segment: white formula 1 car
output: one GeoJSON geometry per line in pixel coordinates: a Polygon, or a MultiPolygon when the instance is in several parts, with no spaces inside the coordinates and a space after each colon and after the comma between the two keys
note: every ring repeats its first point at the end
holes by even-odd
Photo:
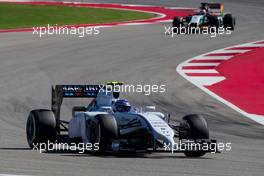
{"type": "Polygon", "coordinates": [[[181,141],[181,145],[185,144],[199,144],[199,146],[206,144],[216,143],[216,140],[209,140],[209,133],[206,121],[201,115],[188,115],[184,117],[179,125],[174,125],[170,124],[170,116],[159,112],[155,112],[155,107],[146,107],[144,111],[130,106],[127,100],[119,99],[119,92],[107,91],[103,85],[57,85],[52,87],[52,101],[51,110],[41,109],[32,110],[29,115],[27,122],[26,130],[28,143],[31,148],[41,143],[46,143],[50,141],[74,143],[88,143],[93,146],[90,152],[94,154],[131,152],[135,153],[142,152],[155,152],[164,151],[167,147],[166,151],[183,152],[186,156],[193,157],[199,157],[211,151],[209,149],[205,150],[195,147],[190,148],[179,151],[174,148],[179,142],[179,138],[181,141]],[[60,119],[60,111],[63,98],[94,98],[87,107],[73,107],[71,120],[67,122],[60,119]]]}

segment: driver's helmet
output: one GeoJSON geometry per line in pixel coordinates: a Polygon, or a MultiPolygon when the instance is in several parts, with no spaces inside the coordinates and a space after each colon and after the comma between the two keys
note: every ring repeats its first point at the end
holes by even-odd
{"type": "Polygon", "coordinates": [[[202,9],[204,10],[200,10],[196,15],[206,15],[207,14],[206,10],[202,9]]]}
{"type": "Polygon", "coordinates": [[[121,99],[119,100],[118,100],[114,103],[113,107],[113,111],[116,112],[129,112],[131,110],[131,106],[129,102],[125,99],[121,99]]]}

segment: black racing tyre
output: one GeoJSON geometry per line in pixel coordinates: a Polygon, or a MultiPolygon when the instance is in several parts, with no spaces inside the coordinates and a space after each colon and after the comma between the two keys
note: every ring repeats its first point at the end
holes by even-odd
{"type": "Polygon", "coordinates": [[[118,136],[118,128],[117,123],[113,115],[107,114],[102,114],[95,116],[92,120],[88,120],[87,129],[88,132],[87,133],[89,139],[93,146],[93,149],[90,151],[94,154],[102,154],[106,152],[107,148],[107,146],[110,146],[111,144],[111,139],[116,139],[118,136]]]}
{"type": "Polygon", "coordinates": [[[229,28],[231,28],[229,29],[233,31],[235,26],[235,18],[231,15],[233,14],[226,14],[223,18],[223,24],[225,29],[229,28]]]}
{"type": "Polygon", "coordinates": [[[217,29],[216,30],[218,29],[220,25],[219,22],[218,18],[215,16],[209,15],[207,16],[209,27],[213,27],[217,29]]]}
{"type": "Polygon", "coordinates": [[[36,145],[40,143],[46,143],[48,140],[53,142],[56,137],[56,120],[54,115],[52,111],[50,110],[42,109],[38,109],[36,110],[32,110],[29,115],[27,120],[26,129],[26,134],[29,147],[32,148],[36,145]]]}
{"type": "MultiPolygon", "coordinates": [[[[195,115],[188,115],[184,117],[183,116],[183,121],[181,122],[180,127],[183,130],[181,131],[180,129],[180,139],[209,139],[209,132],[208,128],[207,123],[203,116],[193,114],[195,115]]],[[[204,151],[187,151],[183,153],[188,157],[200,157],[206,154],[206,152],[204,151]]]]}
{"type": "Polygon", "coordinates": [[[182,21],[180,17],[174,17],[172,26],[174,27],[178,27],[179,28],[182,23],[182,21]]]}
{"type": "Polygon", "coordinates": [[[182,21],[180,17],[175,17],[173,20],[172,26],[173,28],[173,33],[179,34],[181,31],[180,32],[181,26],[183,26],[183,25],[182,21]]]}

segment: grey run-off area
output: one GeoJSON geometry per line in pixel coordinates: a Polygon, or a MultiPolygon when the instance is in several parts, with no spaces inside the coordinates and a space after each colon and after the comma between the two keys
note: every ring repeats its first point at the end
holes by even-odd
{"type": "MultiPolygon", "coordinates": [[[[264,171],[264,152],[263,127],[237,113],[209,96],[198,89],[177,74],[174,68],[180,63],[189,58],[203,53],[233,45],[264,39],[263,29],[264,1],[260,0],[222,0],[227,10],[236,15],[238,24],[234,33],[230,36],[222,36],[214,38],[200,35],[194,36],[182,36],[172,38],[164,35],[164,24],[119,27],[102,29],[101,35],[82,38],[74,37],[52,36],[41,38],[34,36],[29,32],[23,33],[0,33],[0,57],[0,173],[38,175],[91,175],[95,176],[136,175],[181,175],[250,176],[262,176],[264,171]],[[99,83],[108,80],[116,80],[128,83],[141,83],[150,84],[155,83],[166,84],[166,94],[154,94],[150,96],[134,95],[124,95],[136,105],[151,104],[156,105],[160,111],[172,112],[173,120],[177,121],[186,114],[193,113],[201,113],[205,115],[211,131],[211,136],[225,142],[232,141],[232,151],[214,155],[209,154],[200,159],[186,159],[183,154],[155,154],[138,157],[98,157],[67,153],[57,153],[39,154],[38,152],[29,150],[26,142],[25,131],[26,118],[30,110],[34,108],[48,108],[50,103],[50,88],[51,84],[74,83],[99,83]]],[[[195,7],[199,6],[200,1],[190,0],[147,0],[99,1],[92,2],[111,2],[137,4],[150,4],[168,6],[195,7]]],[[[65,101],[64,112],[65,120],[69,119],[70,111],[73,104],[80,101],[65,101]]]]}

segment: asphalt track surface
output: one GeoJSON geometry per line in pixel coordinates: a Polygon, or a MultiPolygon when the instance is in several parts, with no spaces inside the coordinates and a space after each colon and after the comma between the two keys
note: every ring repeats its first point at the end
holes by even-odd
{"type": "MultiPolygon", "coordinates": [[[[262,176],[264,171],[264,152],[263,127],[237,113],[195,87],[176,73],[175,67],[184,60],[203,53],[233,45],[263,39],[264,17],[264,1],[234,0],[224,1],[227,10],[233,12],[237,17],[238,24],[235,32],[230,36],[220,36],[216,38],[201,35],[193,36],[183,36],[172,38],[164,35],[164,25],[170,24],[161,24],[137,26],[127,26],[115,28],[106,28],[101,30],[101,35],[86,38],[54,36],[39,38],[30,33],[1,33],[0,52],[0,164],[0,174],[57,175],[166,175],[217,175],[262,176]],[[155,83],[166,84],[167,90],[165,94],[155,94],[148,96],[130,94],[125,97],[138,105],[149,104],[155,104],[159,110],[171,112],[174,120],[178,121],[183,115],[191,113],[201,113],[205,115],[211,130],[211,136],[225,142],[232,141],[232,151],[219,154],[209,154],[200,159],[192,159],[186,158],[181,154],[155,154],[136,157],[114,157],[110,156],[100,157],[68,153],[46,153],[42,154],[28,149],[25,134],[25,125],[28,112],[34,108],[48,108],[50,101],[50,84],[75,83],[99,83],[107,80],[117,80],[135,84],[140,83],[150,84],[155,83]]],[[[115,2],[139,4],[150,4],[174,6],[196,7],[200,1],[164,1],[146,0],[144,1],[110,1],[115,2]]],[[[66,101],[63,109],[65,118],[69,117],[72,101],[66,101]]]]}

